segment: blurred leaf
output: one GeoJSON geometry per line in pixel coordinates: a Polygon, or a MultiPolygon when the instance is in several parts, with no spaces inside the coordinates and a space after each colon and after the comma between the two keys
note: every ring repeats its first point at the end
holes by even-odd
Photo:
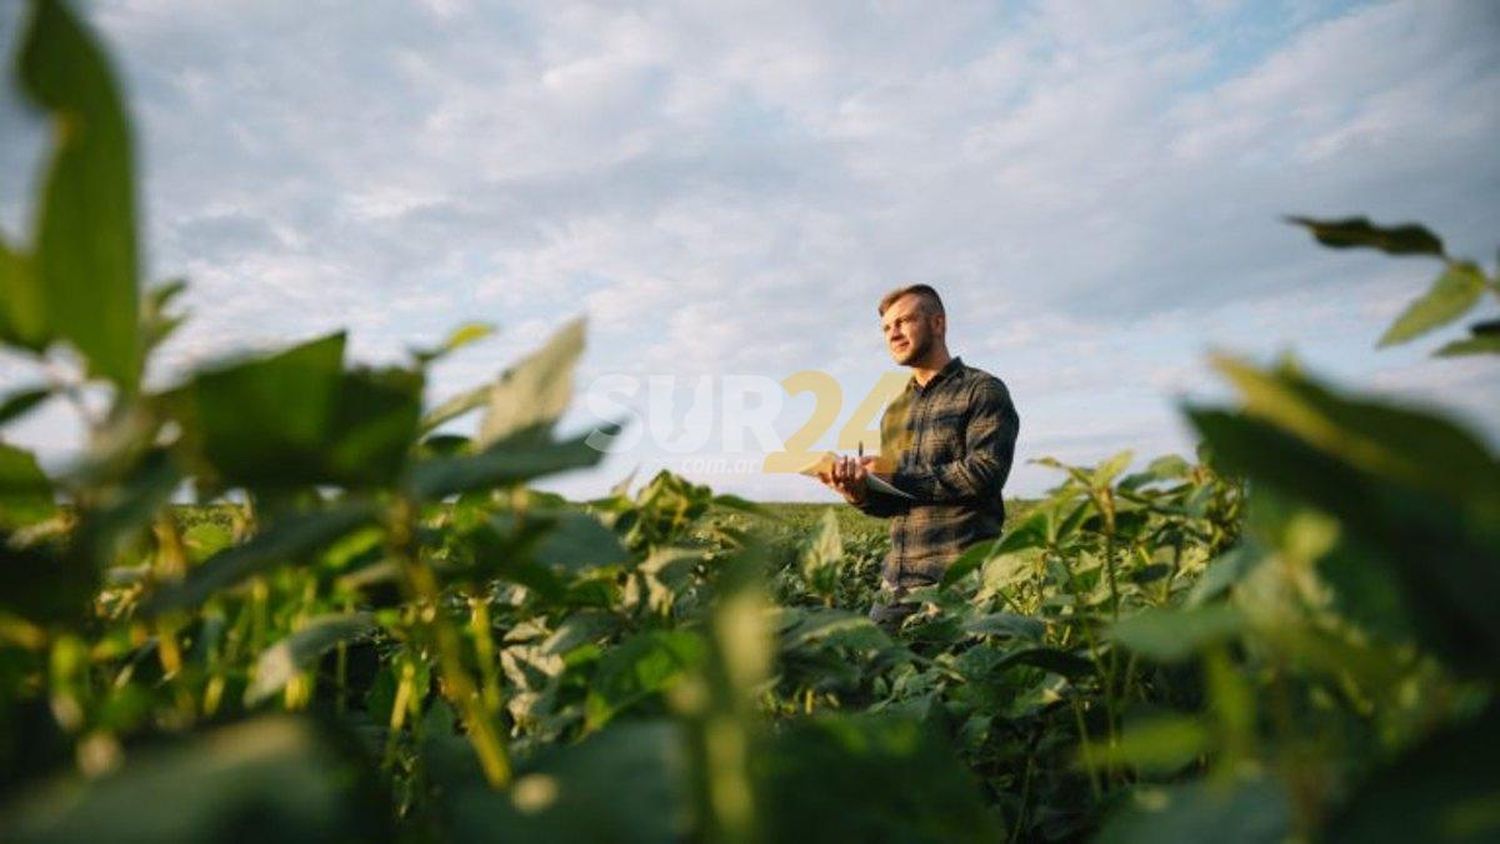
{"type": "Polygon", "coordinates": [[[1099,488],[1107,487],[1127,468],[1134,458],[1134,451],[1126,450],[1118,453],[1098,465],[1092,473],[1091,480],[1093,486],[1099,488]]]}
{"type": "Polygon", "coordinates": [[[1243,619],[1232,606],[1224,603],[1185,609],[1149,608],[1111,625],[1108,636],[1139,654],[1160,661],[1171,662],[1185,659],[1204,647],[1237,634],[1243,625],[1243,619]]]}
{"type": "Polygon", "coordinates": [[[7,611],[38,624],[63,624],[84,621],[100,585],[101,575],[99,569],[81,555],[59,553],[47,546],[18,548],[0,536],[0,611],[7,611]]]}
{"type": "Polygon", "coordinates": [[[546,747],[532,762],[523,762],[515,782],[508,792],[495,792],[477,781],[443,784],[446,837],[459,841],[489,840],[503,831],[505,838],[525,842],[568,844],[575,842],[674,842],[695,840],[686,786],[687,767],[680,728],[668,721],[620,724],[591,736],[578,745],[546,747]]]}
{"type": "Polygon", "coordinates": [[[192,526],[183,532],[183,544],[188,549],[193,560],[201,561],[229,547],[234,541],[229,529],[222,525],[209,522],[204,522],[192,526]]]}
{"type": "Polygon", "coordinates": [[[477,442],[484,447],[525,431],[550,432],[571,401],[574,368],[583,351],[585,322],[578,318],[564,326],[542,347],[505,372],[491,389],[487,411],[481,423],[477,442]]]}
{"type": "Polygon", "coordinates": [[[490,518],[492,527],[503,534],[514,534],[524,521],[529,527],[540,531],[540,539],[534,547],[534,558],[541,563],[574,571],[590,567],[610,566],[624,562],[630,557],[616,535],[591,514],[570,510],[531,510],[523,513],[501,512],[490,518]]]}
{"type": "Polygon", "coordinates": [[[523,431],[518,438],[503,440],[476,455],[433,459],[416,464],[410,469],[407,484],[413,495],[421,499],[434,500],[458,493],[510,485],[571,469],[584,468],[595,465],[605,455],[586,443],[587,436],[554,443],[542,443],[523,431]]]}
{"type": "Polygon", "coordinates": [[[45,387],[19,389],[0,400],[0,425],[3,425],[27,413],[45,401],[52,395],[52,391],[45,387]]]}
{"type": "Polygon", "coordinates": [[[807,541],[801,556],[801,563],[803,574],[811,578],[817,572],[826,568],[837,568],[844,558],[844,548],[840,529],[835,511],[831,507],[824,510],[817,527],[807,541]]]}
{"type": "MultiPolygon", "coordinates": [[[[1462,493],[1463,477],[1445,490],[1436,477],[1425,490],[1370,475],[1264,421],[1216,411],[1194,410],[1188,412],[1198,430],[1212,442],[1227,467],[1339,518],[1360,542],[1379,548],[1390,561],[1415,611],[1412,618],[1423,641],[1455,667],[1471,671],[1489,671],[1500,662],[1500,617],[1493,612],[1492,596],[1500,593],[1500,525],[1493,496],[1462,493]]],[[[1474,476],[1464,484],[1481,489],[1491,481],[1474,476]]],[[[1433,421],[1440,431],[1447,422],[1433,421]]]]}
{"type": "Polygon", "coordinates": [[[414,350],[413,355],[418,362],[425,365],[440,359],[462,347],[484,339],[494,334],[497,328],[492,324],[480,322],[469,322],[461,325],[452,331],[440,346],[435,348],[414,350]]]}
{"type": "Polygon", "coordinates": [[[423,433],[429,433],[445,423],[485,405],[489,398],[491,389],[488,384],[459,394],[447,400],[423,415],[418,429],[423,433]]]}
{"type": "Polygon", "coordinates": [[[585,708],[587,729],[597,730],[623,711],[645,699],[661,692],[687,672],[701,665],[706,655],[705,643],[698,635],[682,631],[648,631],[631,637],[605,652],[599,662],[589,685],[585,708]]]}
{"type": "Polygon", "coordinates": [[[1403,343],[1458,319],[1475,304],[1488,286],[1487,280],[1476,265],[1466,262],[1455,262],[1448,265],[1426,294],[1412,302],[1392,324],[1379,340],[1379,347],[1385,347],[1403,343]]]}
{"type": "Polygon", "coordinates": [[[887,841],[920,842],[997,841],[1003,837],[981,799],[981,790],[967,769],[955,759],[947,743],[913,720],[868,715],[815,718],[789,722],[753,759],[757,788],[761,793],[767,841],[887,841]]]}
{"type": "Polygon", "coordinates": [[[362,636],[376,627],[373,616],[368,613],[351,613],[315,617],[291,635],[261,652],[256,661],[251,682],[245,693],[244,699],[246,706],[252,706],[277,693],[300,672],[337,644],[362,636]]]}
{"type": "Polygon", "coordinates": [[[1210,562],[1202,575],[1193,585],[1186,598],[1185,605],[1191,607],[1201,606],[1222,595],[1262,562],[1264,556],[1259,548],[1246,541],[1242,541],[1210,562]]]}
{"type": "Polygon", "coordinates": [[[28,256],[13,249],[0,238],[0,340],[33,351],[42,351],[50,339],[46,318],[44,293],[37,280],[32,262],[28,256]]]}
{"type": "Polygon", "coordinates": [[[1045,623],[1039,619],[1006,612],[996,612],[970,619],[963,623],[963,630],[978,635],[992,635],[1024,639],[1038,643],[1043,639],[1046,629],[1045,623]]]}
{"type": "Polygon", "coordinates": [[[1289,802],[1280,785],[1270,780],[1255,780],[1224,787],[1212,781],[1169,787],[1136,786],[1125,804],[1110,815],[1095,841],[1104,844],[1196,844],[1209,840],[1220,844],[1280,844],[1288,839],[1291,822],[1289,802]]]}
{"type": "Polygon", "coordinates": [[[1392,255],[1427,254],[1441,257],[1444,253],[1442,241],[1421,225],[1411,224],[1392,227],[1380,227],[1372,225],[1367,218],[1362,217],[1331,220],[1319,220],[1310,218],[1291,216],[1286,221],[1306,227],[1321,244],[1334,248],[1364,247],[1378,249],[1392,255]]]}
{"type": "Polygon", "coordinates": [[[856,632],[863,635],[873,631],[885,636],[867,615],[842,610],[819,607],[810,607],[802,610],[797,622],[782,634],[782,650],[792,650],[838,638],[850,632],[856,632]]]}
{"type": "Polygon", "coordinates": [[[1489,333],[1477,334],[1465,339],[1451,342],[1440,348],[1435,354],[1441,357],[1454,357],[1481,354],[1500,354],[1500,334],[1489,333]]]}
{"type": "Polygon", "coordinates": [[[143,349],[138,333],[137,244],[132,145],[128,123],[109,63],[90,34],[62,2],[34,2],[31,21],[20,53],[19,76],[26,95],[53,117],[55,147],[42,195],[33,266],[35,289],[43,292],[48,331],[70,341],[88,362],[90,373],[111,379],[127,392],[134,392],[140,375],[143,349]]]}
{"type": "Polygon", "coordinates": [[[422,385],[421,375],[401,369],[342,371],[344,335],[335,334],[268,356],[204,372],[175,394],[172,404],[182,422],[187,443],[198,451],[220,481],[262,489],[278,489],[316,484],[363,485],[387,482],[400,471],[417,429],[422,385]]]}
{"type": "Polygon", "coordinates": [[[180,279],[168,282],[149,291],[143,303],[142,324],[142,334],[144,347],[147,353],[166,340],[185,320],[183,316],[170,314],[168,310],[171,304],[186,288],[186,282],[180,279]]]}
{"type": "Polygon", "coordinates": [[[1330,821],[1326,840],[1338,844],[1358,842],[1475,842],[1500,840],[1500,768],[1495,765],[1494,749],[1500,746],[1500,709],[1493,708],[1473,722],[1440,731],[1386,766],[1356,791],[1345,808],[1330,821]]]}
{"type": "Polygon", "coordinates": [[[385,839],[390,810],[377,798],[355,755],[316,733],[308,724],[286,717],[270,717],[229,726],[168,745],[132,751],[123,769],[93,780],[71,773],[12,797],[0,810],[0,825],[8,842],[148,841],[209,842],[262,840],[272,830],[278,842],[354,842],[385,839]]]}
{"type": "Polygon", "coordinates": [[[1346,397],[1289,370],[1265,372],[1241,361],[1220,356],[1213,363],[1241,392],[1247,414],[1265,419],[1320,450],[1367,471],[1388,475],[1448,495],[1474,496],[1500,503],[1500,466],[1476,436],[1445,418],[1384,401],[1346,397]]]}
{"type": "Polygon", "coordinates": [[[170,610],[195,606],[222,589],[235,585],[249,576],[307,556],[357,529],[376,522],[378,509],[370,502],[347,502],[325,510],[287,516],[243,544],[220,552],[189,572],[188,576],[180,582],[164,584],[146,599],[141,606],[142,613],[156,614],[170,610]]]}
{"type": "Polygon", "coordinates": [[[51,481],[42,471],[31,452],[0,442],[0,528],[12,529],[36,523],[52,517],[56,511],[51,481]]]}
{"type": "Polygon", "coordinates": [[[1071,652],[1049,647],[1029,647],[1007,653],[995,666],[998,671],[1016,665],[1025,665],[1039,668],[1069,678],[1075,678],[1089,675],[1095,672],[1095,664],[1090,660],[1071,652]]]}
{"type": "Polygon", "coordinates": [[[1211,744],[1211,734],[1199,719],[1186,716],[1160,716],[1150,720],[1128,723],[1115,742],[1097,741],[1080,750],[1079,764],[1092,764],[1097,770],[1126,766],[1148,774],[1168,775],[1178,772],[1208,751],[1211,744]]]}

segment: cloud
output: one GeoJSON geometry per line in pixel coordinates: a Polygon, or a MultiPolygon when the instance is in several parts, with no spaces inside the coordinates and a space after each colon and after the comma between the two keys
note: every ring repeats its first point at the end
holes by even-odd
{"type": "MultiPolygon", "coordinates": [[[[1264,359],[1290,346],[1335,375],[1406,390],[1425,376],[1375,376],[1393,366],[1425,371],[1412,350],[1377,356],[1368,345],[1434,267],[1321,249],[1277,217],[1284,212],[1428,220],[1459,254],[1490,256],[1500,225],[1500,12],[1460,0],[1324,4],[1158,1],[1110,6],[1049,0],[1013,4],[819,3],[659,2],[632,7],[576,2],[330,4],[109,0],[88,6],[127,79],[140,137],[150,277],[188,276],[194,321],[164,349],[159,381],[231,351],[300,339],[348,326],[357,358],[388,361],[472,318],[500,323],[499,337],[438,367],[434,396],[489,378],[569,316],[588,314],[591,335],[583,372],[787,374],[806,367],[830,370],[854,392],[887,368],[871,303],[896,283],[927,279],[945,291],[957,352],[1006,378],[1022,405],[1024,447],[1088,461],[1123,447],[1186,448],[1172,397],[1217,394],[1201,359],[1208,347],[1225,345],[1264,359]]],[[[0,167],[28,173],[42,135],[8,92],[0,96],[0,167]]],[[[0,222],[12,236],[25,230],[28,185],[0,181],[0,222]]],[[[730,476],[729,488],[787,497],[810,495],[798,479],[730,476]]],[[[1036,491],[1046,473],[1018,469],[1014,489],[1036,491]]],[[[581,475],[566,481],[575,492],[603,487],[605,480],[581,475]]],[[[795,430],[805,411],[789,404],[779,429],[795,430]]]]}

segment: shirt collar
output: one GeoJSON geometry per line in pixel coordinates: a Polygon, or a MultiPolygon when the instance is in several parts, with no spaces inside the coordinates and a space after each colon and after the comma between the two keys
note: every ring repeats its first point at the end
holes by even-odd
{"type": "Polygon", "coordinates": [[[919,385],[915,377],[911,377],[908,382],[908,390],[921,394],[931,389],[936,385],[958,374],[963,369],[963,363],[961,357],[955,356],[941,369],[929,381],[925,387],[919,385]]]}

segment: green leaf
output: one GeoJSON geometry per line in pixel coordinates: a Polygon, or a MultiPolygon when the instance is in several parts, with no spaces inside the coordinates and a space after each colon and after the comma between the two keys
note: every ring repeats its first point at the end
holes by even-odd
{"type": "Polygon", "coordinates": [[[144,347],[148,353],[168,338],[186,319],[168,312],[171,304],[187,287],[185,280],[177,279],[156,287],[149,291],[143,303],[142,324],[142,332],[144,347]]]}
{"type": "Polygon", "coordinates": [[[1334,248],[1349,248],[1362,247],[1378,249],[1392,255],[1427,254],[1441,257],[1444,253],[1442,241],[1421,225],[1409,224],[1392,227],[1380,227],[1372,225],[1367,218],[1362,217],[1331,220],[1322,220],[1291,216],[1286,221],[1306,227],[1321,244],[1334,248]]]}
{"type": "Polygon", "coordinates": [[[1205,646],[1236,635],[1243,627],[1243,619],[1232,606],[1224,603],[1181,610],[1150,608],[1115,623],[1109,630],[1109,637],[1145,657],[1166,662],[1174,662],[1188,658],[1205,646]]]}
{"type": "Polygon", "coordinates": [[[482,448],[526,430],[549,432],[566,409],[571,399],[574,368],[583,351],[585,322],[577,318],[563,327],[541,348],[506,371],[491,389],[486,414],[481,422],[478,441],[482,448]]]}
{"type": "Polygon", "coordinates": [[[300,629],[261,653],[256,661],[251,682],[245,693],[244,699],[246,706],[252,706],[277,693],[300,672],[336,645],[364,635],[376,627],[373,616],[367,612],[318,616],[309,620],[300,629]]]}
{"type": "Polygon", "coordinates": [[[13,529],[43,521],[51,517],[56,511],[51,482],[28,451],[0,442],[0,528],[13,529]]]}
{"type": "Polygon", "coordinates": [[[596,730],[625,710],[661,692],[687,672],[701,665],[706,657],[705,643],[698,635],[681,631],[650,631],[633,636],[607,651],[598,664],[589,686],[585,707],[587,729],[596,730]]]}
{"type": "Polygon", "coordinates": [[[23,843],[95,841],[155,841],[204,842],[260,838],[273,831],[278,839],[298,842],[386,840],[393,836],[388,808],[380,803],[359,759],[346,747],[319,734],[306,722],[283,716],[258,719],[206,732],[170,744],[132,748],[121,770],[95,779],[71,772],[16,794],[0,808],[0,823],[8,842],[23,843]]]}
{"type": "Polygon", "coordinates": [[[3,425],[27,413],[48,399],[52,394],[51,389],[44,387],[24,388],[14,392],[0,399],[0,425],[3,425]]]}
{"type": "Polygon", "coordinates": [[[136,390],[144,353],[139,335],[137,279],[138,268],[132,143],[127,119],[110,64],[91,35],[62,2],[33,3],[33,14],[21,51],[19,74],[23,90],[31,100],[50,114],[55,128],[55,147],[43,190],[33,268],[36,287],[44,292],[47,331],[70,341],[87,360],[90,373],[109,378],[129,393],[136,390]]]}
{"type": "Polygon", "coordinates": [[[1500,335],[1484,334],[1448,343],[1436,351],[1435,355],[1441,357],[1454,357],[1484,354],[1500,354],[1500,335]]]}
{"type": "Polygon", "coordinates": [[[427,500],[436,500],[452,494],[511,485],[567,470],[593,466],[602,459],[603,453],[587,444],[586,436],[555,443],[541,443],[525,432],[516,438],[500,441],[477,455],[434,459],[415,464],[408,473],[407,486],[415,497],[427,500]]]}
{"type": "Polygon", "coordinates": [[[1451,323],[1470,310],[1487,288],[1487,280],[1476,265],[1466,262],[1455,262],[1448,265],[1426,294],[1412,302],[1392,324],[1380,339],[1378,346],[1385,347],[1406,342],[1439,327],[1451,323]]]}
{"type": "Polygon", "coordinates": [[[1126,450],[1118,453],[1098,465],[1094,470],[1091,477],[1092,485],[1097,488],[1107,487],[1127,468],[1134,458],[1133,450],[1126,450]]]}
{"type": "Polygon", "coordinates": [[[557,744],[542,747],[533,759],[521,762],[514,785],[504,793],[490,789],[471,772],[461,780],[439,776],[445,819],[444,836],[456,841],[490,840],[502,829],[507,839],[529,842],[671,842],[699,840],[691,825],[686,739],[680,727],[666,720],[617,724],[572,746],[557,744]]]}
{"type": "Polygon", "coordinates": [[[998,841],[1004,838],[981,798],[981,790],[968,769],[955,758],[947,740],[933,734],[916,721],[888,716],[860,715],[791,720],[752,758],[757,791],[763,795],[765,841],[998,841]]]}
{"type": "Polygon", "coordinates": [[[1095,663],[1072,652],[1048,647],[1027,647],[1006,654],[994,667],[998,670],[1017,665],[1025,665],[1043,669],[1064,677],[1073,678],[1085,676],[1095,671],[1095,663]]]}
{"type": "Polygon", "coordinates": [[[165,584],[142,603],[142,613],[153,614],[195,606],[221,590],[235,585],[251,575],[306,557],[359,528],[375,523],[379,511],[373,503],[357,501],[342,504],[325,510],[289,516],[240,545],[220,552],[189,572],[185,579],[177,583],[165,584]]]}
{"type": "Polygon", "coordinates": [[[342,371],[344,334],[333,334],[272,355],[203,372],[168,400],[184,429],[184,445],[205,464],[203,472],[221,483],[273,490],[318,484],[358,486],[384,484],[401,472],[419,423],[422,377],[417,373],[399,369],[342,371]]]}
{"type": "Polygon", "coordinates": [[[629,558],[629,553],[621,544],[617,535],[592,515],[571,510],[531,511],[522,513],[502,512],[491,517],[490,525],[501,534],[514,534],[523,524],[541,533],[534,546],[534,559],[542,564],[574,571],[623,563],[629,558]]]}
{"type": "Polygon", "coordinates": [[[1500,745],[1500,710],[1492,708],[1477,720],[1438,732],[1385,767],[1357,790],[1342,811],[1330,821],[1325,839],[1336,844],[1377,841],[1472,842],[1500,840],[1500,768],[1495,765],[1494,748],[1500,745]]]}
{"type": "Polygon", "coordinates": [[[819,607],[811,607],[802,611],[802,615],[793,626],[782,634],[781,647],[784,652],[843,638],[852,631],[861,637],[874,633],[885,636],[867,615],[842,610],[819,607]]]}
{"type": "Polygon", "coordinates": [[[1212,780],[1171,787],[1138,786],[1133,789],[1129,800],[1109,817],[1095,841],[1101,844],[1196,844],[1207,841],[1223,844],[1280,844],[1289,838],[1291,823],[1291,809],[1286,794],[1278,783],[1268,780],[1253,780],[1248,782],[1223,784],[1212,780]]]}
{"type": "Polygon", "coordinates": [[[50,339],[46,318],[44,293],[37,281],[32,262],[29,257],[13,249],[0,238],[0,340],[36,352],[44,350],[50,339]]]}
{"type": "Polygon", "coordinates": [[[841,532],[836,514],[833,508],[826,508],[817,526],[803,550],[801,562],[803,574],[810,576],[824,568],[837,567],[843,561],[844,551],[841,532]]]}
{"type": "Polygon", "coordinates": [[[1267,420],[1316,449],[1365,470],[1448,495],[1500,502],[1500,465],[1478,437],[1446,418],[1381,400],[1343,396],[1290,370],[1264,371],[1235,358],[1215,357],[1214,366],[1240,390],[1248,414],[1267,420]]]}
{"type": "Polygon", "coordinates": [[[413,354],[419,363],[424,365],[440,359],[462,347],[479,341],[495,334],[496,328],[492,323],[476,322],[469,322],[461,325],[452,331],[440,346],[435,348],[422,350],[414,350],[413,354]]]}
{"type": "Polygon", "coordinates": [[[1036,618],[1005,612],[996,612],[970,619],[963,624],[963,629],[967,632],[978,635],[990,635],[1023,639],[1039,643],[1044,637],[1046,629],[1045,622],[1036,618]]]}
{"type": "Polygon", "coordinates": [[[1494,498],[1439,488],[1420,489],[1364,472],[1264,421],[1222,412],[1193,409],[1189,415],[1229,469],[1296,500],[1306,502],[1340,519],[1361,543],[1384,549],[1384,557],[1369,561],[1374,566],[1388,559],[1401,579],[1404,592],[1416,610],[1413,620],[1423,641],[1456,668],[1485,672],[1500,664],[1500,617],[1493,612],[1492,596],[1500,593],[1500,534],[1494,498]]]}

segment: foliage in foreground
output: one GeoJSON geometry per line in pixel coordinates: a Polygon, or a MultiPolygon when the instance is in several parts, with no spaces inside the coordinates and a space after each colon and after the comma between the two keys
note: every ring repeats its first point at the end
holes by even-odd
{"type": "MultiPolygon", "coordinates": [[[[814,526],[667,475],[579,506],[527,488],[529,481],[597,462],[596,451],[555,431],[584,334],[575,323],[492,383],[424,409],[426,366],[485,332],[470,326],[397,368],[348,367],[340,334],[201,370],[163,391],[144,387],[145,362],[176,325],[174,285],[139,294],[128,124],[104,56],[62,3],[37,1],[19,61],[21,86],[59,127],[30,248],[0,248],[0,340],[40,358],[61,343],[76,351],[80,372],[6,397],[0,425],[51,401],[77,400],[89,433],[78,461],[50,474],[26,450],[0,443],[0,832],[15,841],[244,838],[271,829],[289,839],[467,838],[503,834],[518,840],[778,840],[806,836],[903,840],[1483,840],[1500,834],[1500,776],[1486,754],[1500,732],[1493,694],[1500,658],[1500,465],[1478,438],[1441,415],[1342,392],[1287,366],[1267,371],[1227,357],[1216,364],[1243,397],[1241,409],[1187,408],[1205,444],[1195,461],[1165,457],[1132,474],[1129,452],[1090,468],[1054,464],[1064,481],[992,542],[967,552],[894,637],[862,617],[886,542],[877,527],[824,512],[814,526]],[[481,417],[474,437],[439,432],[469,412],[481,417]],[[186,484],[210,507],[184,510],[169,501],[186,484]]],[[[1497,282],[1446,257],[1443,277],[1391,330],[1400,341],[1456,318],[1497,282]]],[[[1323,242],[1443,257],[1442,245],[1421,227],[1384,229],[1356,220],[1306,223],[1323,242]]],[[[1462,351],[1485,352],[1490,323],[1479,323],[1462,351]]]]}

